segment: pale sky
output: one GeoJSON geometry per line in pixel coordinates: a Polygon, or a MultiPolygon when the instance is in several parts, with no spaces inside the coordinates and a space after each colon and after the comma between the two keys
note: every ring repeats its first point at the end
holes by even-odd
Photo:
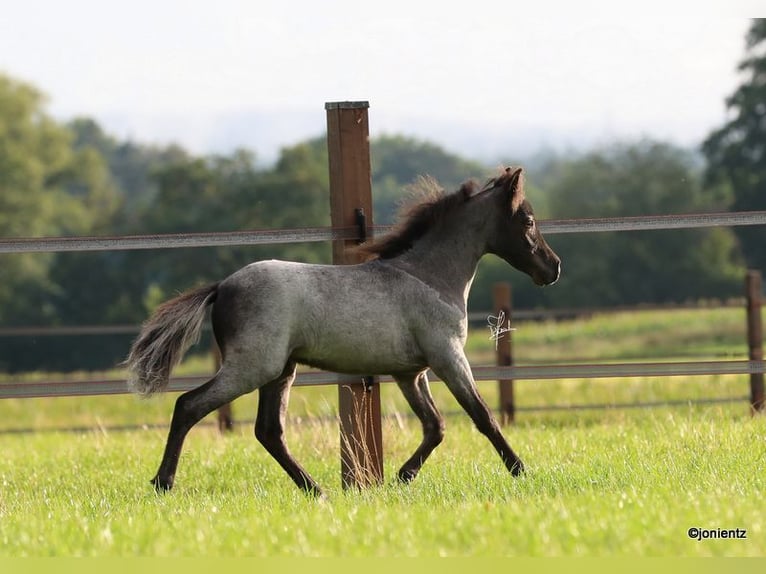
{"type": "Polygon", "coordinates": [[[747,10],[758,3],[730,0],[725,10],[670,10],[660,2],[638,2],[630,13],[580,10],[593,3],[576,1],[577,11],[528,14],[507,1],[475,0],[468,2],[363,1],[145,0],[110,2],[103,0],[0,0],[0,71],[32,83],[49,96],[49,110],[60,119],[90,115],[116,135],[146,142],[176,141],[198,152],[225,152],[238,145],[254,148],[259,155],[268,156],[279,146],[323,133],[326,100],[369,100],[372,133],[397,132],[433,140],[470,156],[502,154],[505,146],[528,146],[577,144],[581,140],[599,142],[648,135],[694,146],[725,118],[724,98],[738,85],[736,66],[743,55],[747,10]]]}

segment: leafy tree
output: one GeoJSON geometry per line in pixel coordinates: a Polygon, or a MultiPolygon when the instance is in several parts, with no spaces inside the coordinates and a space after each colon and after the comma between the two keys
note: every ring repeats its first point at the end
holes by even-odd
{"type": "MultiPolygon", "coordinates": [[[[102,233],[108,229],[119,204],[119,198],[107,166],[98,152],[91,148],[77,148],[72,131],[49,116],[45,110],[46,99],[38,90],[27,84],[0,74],[0,234],[7,237],[58,236],[102,233]]],[[[57,303],[77,296],[65,283],[59,282],[53,271],[69,254],[7,254],[0,257],[0,323],[4,325],[57,325],[63,320],[57,303]]],[[[52,352],[52,339],[4,338],[0,345],[0,368],[7,370],[57,364],[61,358],[69,359],[76,354],[74,341],[58,341],[57,352],[52,352]]],[[[95,268],[82,274],[77,284],[88,285],[98,273],[95,268]]],[[[84,309],[92,309],[97,301],[86,300],[84,309]]]]}
{"type": "MultiPolygon", "coordinates": [[[[329,189],[325,140],[312,140],[283,150],[275,166],[268,170],[257,170],[254,155],[242,149],[227,157],[190,158],[166,167],[155,174],[158,190],[155,200],[147,210],[144,220],[147,230],[156,233],[286,228],[329,225],[329,189]]],[[[246,247],[203,248],[195,250],[192,258],[187,250],[172,250],[156,253],[143,268],[146,274],[145,289],[157,289],[166,295],[194,284],[222,278],[249,262],[267,258],[280,258],[311,262],[322,261],[329,262],[329,246],[311,243],[246,247]]]]}
{"type": "MultiPolygon", "coordinates": [[[[104,324],[139,323],[145,316],[146,310],[144,304],[146,285],[143,271],[153,259],[153,253],[122,251],[56,254],[49,272],[49,280],[57,287],[49,299],[57,322],[64,324],[104,324]]],[[[77,118],[66,125],[73,134],[73,146],[77,153],[99,158],[107,169],[111,185],[115,190],[117,198],[117,209],[98,212],[98,223],[88,233],[116,235],[148,233],[152,231],[146,220],[158,192],[155,174],[165,166],[188,158],[188,154],[178,146],[158,147],[119,141],[106,133],[95,121],[87,118],[77,118]]]]}
{"type": "MultiPolygon", "coordinates": [[[[707,180],[713,183],[727,183],[733,188],[734,198],[730,208],[737,211],[766,210],[766,19],[753,19],[746,37],[746,55],[738,67],[744,76],[743,82],[725,102],[731,118],[720,128],[712,132],[701,146],[708,161],[707,180]]],[[[733,228],[741,242],[743,252],[749,266],[766,270],[766,250],[762,249],[766,241],[766,226],[733,228]]]]}
{"type": "Polygon", "coordinates": [[[471,177],[486,177],[487,169],[479,163],[466,160],[447,151],[435,144],[403,136],[384,135],[371,140],[371,153],[374,220],[376,224],[390,224],[394,220],[398,204],[404,194],[403,188],[414,181],[420,175],[430,175],[437,179],[448,191],[454,190],[465,180],[471,177]]]}
{"type": "MultiPolygon", "coordinates": [[[[562,258],[562,277],[557,287],[545,292],[549,304],[599,306],[727,296],[736,294],[742,275],[741,258],[733,234],[727,229],[714,229],[592,233],[550,237],[550,243],[562,258]]],[[[592,152],[578,159],[561,161],[551,166],[547,189],[553,218],[612,217],[716,211],[725,208],[729,198],[725,187],[704,187],[691,154],[667,144],[649,141],[635,143],[592,152]]]]}
{"type": "MultiPolygon", "coordinates": [[[[117,206],[117,197],[107,169],[99,154],[89,149],[76,149],[73,145],[73,134],[45,113],[45,96],[28,84],[0,75],[0,234],[7,237],[74,235],[96,232],[104,221],[108,221],[117,206]]],[[[7,324],[48,322],[55,319],[49,298],[58,288],[49,279],[48,272],[55,258],[52,254],[4,255],[0,273],[0,322],[7,324]]]]}
{"type": "Polygon", "coordinates": [[[157,185],[153,175],[165,166],[183,161],[189,157],[186,151],[175,144],[163,147],[140,144],[129,141],[120,141],[104,132],[100,125],[92,119],[82,117],[71,121],[66,125],[74,134],[74,147],[79,150],[89,150],[102,156],[106,163],[112,179],[122,200],[120,210],[111,223],[113,233],[130,233],[143,226],[138,217],[141,211],[149,206],[157,194],[157,185]]]}

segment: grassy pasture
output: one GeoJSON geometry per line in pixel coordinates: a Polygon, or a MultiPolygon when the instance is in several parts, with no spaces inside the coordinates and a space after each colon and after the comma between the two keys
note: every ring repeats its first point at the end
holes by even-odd
{"type": "MultiPolygon", "coordinates": [[[[293,451],[329,494],[330,501],[319,503],[303,496],[251,435],[257,400],[252,394],[237,401],[233,414],[242,422],[231,436],[222,437],[210,426],[196,428],[188,437],[173,493],[159,497],[147,485],[159,462],[175,394],[146,401],[130,396],[0,400],[0,429],[88,427],[95,430],[79,432],[0,433],[0,556],[508,556],[512,555],[665,556],[763,556],[766,552],[766,524],[760,503],[766,484],[766,417],[749,417],[746,403],[649,409],[522,412],[505,434],[530,469],[524,477],[512,480],[485,438],[475,431],[465,415],[448,416],[446,438],[413,484],[404,487],[393,482],[396,470],[417,446],[421,433],[394,385],[383,385],[385,485],[360,492],[340,489],[336,395],[334,388],[298,388],[293,394],[286,438],[293,451]],[[692,540],[686,535],[690,527],[747,529],[747,539],[692,540]],[[117,433],[111,426],[137,424],[159,425],[117,433]]],[[[745,358],[744,311],[731,309],[623,314],[556,323],[518,325],[514,343],[518,364],[580,361],[745,358]]],[[[516,382],[518,406],[745,397],[747,378],[734,376],[516,382]]],[[[474,363],[492,363],[492,343],[480,328],[472,335],[467,347],[474,363]]],[[[458,412],[458,406],[439,382],[433,392],[443,413],[458,412]]],[[[181,368],[189,372],[209,369],[207,359],[192,358],[181,368]]],[[[479,383],[487,402],[496,404],[495,383],[479,383]]]]}

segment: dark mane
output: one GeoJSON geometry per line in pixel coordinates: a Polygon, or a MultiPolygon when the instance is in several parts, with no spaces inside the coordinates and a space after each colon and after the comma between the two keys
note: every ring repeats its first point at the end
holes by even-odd
{"type": "Polygon", "coordinates": [[[418,178],[416,182],[408,187],[410,197],[401,204],[397,214],[397,222],[393,230],[386,235],[359,246],[355,251],[372,259],[378,258],[383,259],[393,258],[410,249],[415,241],[422,237],[427,231],[445,219],[479,191],[479,185],[473,180],[463,183],[457,192],[447,194],[435,179],[428,176],[418,178]]]}
{"type": "Polygon", "coordinates": [[[456,192],[448,194],[435,179],[429,176],[419,176],[415,183],[406,188],[410,196],[400,205],[397,215],[397,222],[391,232],[379,238],[358,246],[355,251],[368,259],[387,259],[395,257],[410,249],[415,241],[422,237],[427,231],[448,217],[451,213],[476,195],[499,187],[516,190],[512,195],[511,210],[515,211],[524,199],[522,176],[522,168],[503,168],[501,175],[489,179],[482,188],[473,180],[465,181],[456,192]]]}

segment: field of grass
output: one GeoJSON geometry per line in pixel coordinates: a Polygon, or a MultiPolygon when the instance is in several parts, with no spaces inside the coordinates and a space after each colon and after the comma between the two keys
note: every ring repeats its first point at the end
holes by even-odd
{"type": "MultiPolygon", "coordinates": [[[[130,396],[0,400],[0,535],[1,556],[766,556],[766,523],[760,501],[766,486],[766,417],[749,417],[746,401],[712,405],[684,405],[671,408],[520,412],[517,424],[506,429],[506,435],[529,468],[524,478],[512,479],[485,438],[475,431],[464,413],[447,416],[447,436],[412,485],[399,485],[393,480],[396,470],[417,446],[421,433],[394,385],[382,385],[385,484],[362,492],[341,490],[336,390],[331,387],[294,389],[286,438],[296,456],[327,491],[330,500],[321,503],[303,496],[251,435],[257,397],[251,394],[234,403],[235,419],[244,422],[224,437],[209,425],[195,428],[187,440],[173,492],[157,496],[147,484],[160,460],[175,394],[146,401],[130,396]],[[747,530],[747,539],[694,540],[686,534],[689,528],[747,530]],[[93,429],[76,433],[48,430],[71,426],[93,429]],[[114,426],[144,424],[148,427],[119,431],[114,426]],[[32,428],[38,433],[7,432],[32,428]]],[[[743,311],[732,309],[631,314],[557,323],[519,324],[513,343],[518,363],[631,360],[745,358],[743,311]]],[[[748,394],[745,376],[516,382],[519,407],[642,401],[670,401],[706,398],[737,399],[748,394]]],[[[492,363],[492,341],[479,329],[467,344],[474,363],[492,363]]],[[[433,384],[436,401],[443,413],[457,413],[458,407],[440,383],[433,384]]],[[[488,381],[479,387],[490,405],[496,402],[496,385],[488,381]]],[[[208,369],[207,361],[193,358],[182,367],[188,372],[208,369]]]]}
{"type": "MultiPolygon", "coordinates": [[[[746,316],[743,308],[711,308],[707,309],[681,309],[597,314],[587,318],[557,322],[551,321],[539,323],[524,322],[514,325],[517,329],[511,334],[517,364],[530,364],[588,362],[674,360],[718,360],[747,358],[746,333],[746,316]]],[[[476,327],[465,348],[474,363],[491,363],[493,359],[493,342],[489,340],[488,330],[476,327]]]]}

